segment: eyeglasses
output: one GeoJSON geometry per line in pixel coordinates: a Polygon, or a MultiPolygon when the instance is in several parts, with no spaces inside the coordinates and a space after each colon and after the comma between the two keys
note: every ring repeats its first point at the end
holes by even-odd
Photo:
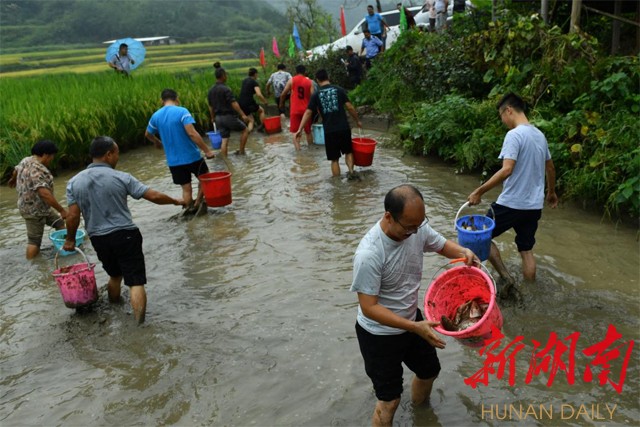
{"type": "Polygon", "coordinates": [[[425,212],[425,217],[423,222],[418,226],[408,227],[404,225],[398,220],[394,218],[395,222],[397,222],[405,231],[405,235],[410,235],[416,233],[419,229],[423,227],[429,223],[429,219],[425,212]]]}

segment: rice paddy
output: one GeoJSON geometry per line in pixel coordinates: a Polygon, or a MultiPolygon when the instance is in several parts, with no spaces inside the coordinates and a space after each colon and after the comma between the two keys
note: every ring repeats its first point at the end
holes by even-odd
{"type": "MultiPolygon", "coordinates": [[[[160,92],[165,88],[173,88],[179,93],[181,103],[190,110],[197,122],[197,128],[203,132],[208,130],[209,115],[206,97],[208,89],[214,82],[212,63],[219,60],[229,73],[229,85],[236,94],[248,68],[259,66],[258,57],[238,58],[231,50],[231,45],[223,42],[148,46],[144,63],[128,79],[116,73],[108,67],[104,56],[107,46],[66,50],[54,49],[43,52],[0,54],[0,111],[0,177],[6,178],[7,173],[23,157],[29,154],[31,146],[39,139],[52,139],[58,146],[60,151],[56,158],[57,165],[64,167],[79,167],[88,161],[88,144],[96,135],[111,135],[124,150],[145,143],[144,132],[150,116],[160,105],[160,92]]],[[[262,84],[267,79],[261,75],[262,84]]]]}

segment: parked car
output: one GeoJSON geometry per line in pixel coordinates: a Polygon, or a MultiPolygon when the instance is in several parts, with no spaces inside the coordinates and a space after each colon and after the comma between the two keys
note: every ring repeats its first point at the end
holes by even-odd
{"type": "MultiPolygon", "coordinates": [[[[315,56],[321,56],[325,54],[330,50],[344,50],[348,45],[352,46],[355,52],[359,52],[364,37],[363,30],[366,25],[364,17],[346,36],[345,36],[331,43],[321,45],[307,51],[307,57],[312,58],[315,56]]],[[[387,31],[386,48],[390,47],[395,41],[399,35],[400,11],[395,9],[380,13],[389,27],[387,31]]],[[[407,8],[412,12],[417,25],[424,24],[428,25],[428,13],[418,15],[422,8],[419,6],[407,8]]]]}
{"type": "MultiPolygon", "coordinates": [[[[430,11],[424,5],[418,12],[414,14],[414,18],[416,21],[416,25],[426,31],[430,30],[429,29],[429,21],[430,11]]],[[[453,0],[449,0],[448,4],[447,13],[447,25],[450,25],[452,21],[454,4],[455,3],[453,0]]],[[[469,12],[474,6],[470,0],[466,0],[465,2],[464,11],[469,12]]]]}

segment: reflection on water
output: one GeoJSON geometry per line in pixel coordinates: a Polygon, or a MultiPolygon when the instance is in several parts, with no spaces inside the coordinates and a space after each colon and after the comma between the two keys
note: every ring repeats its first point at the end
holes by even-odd
{"type": "MultiPolygon", "coordinates": [[[[233,204],[189,221],[182,219],[177,208],[129,200],[134,219],[143,233],[149,283],[147,324],[136,328],[128,305],[108,305],[103,296],[93,312],[80,314],[65,308],[51,275],[54,252],[46,238],[41,256],[31,263],[24,260],[24,226],[15,206],[15,191],[0,187],[2,294],[0,336],[1,397],[0,418],[5,425],[131,425],[368,425],[376,398],[364,371],[355,336],[356,296],[349,292],[352,253],[363,234],[381,217],[383,196],[392,186],[411,181],[423,191],[432,225],[449,238],[455,238],[452,218],[478,182],[475,177],[454,175],[452,167],[427,159],[410,157],[384,146],[381,135],[372,168],[361,168],[361,181],[332,178],[322,147],[312,146],[295,153],[288,134],[251,137],[246,158],[231,156],[228,163],[218,158],[209,162],[211,170],[232,170],[233,204]]],[[[613,324],[626,340],[639,338],[638,246],[634,231],[600,222],[599,217],[565,206],[544,212],[537,238],[538,283],[519,286],[521,302],[501,301],[506,341],[522,336],[528,347],[516,357],[514,387],[508,385],[508,373],[501,379],[491,376],[488,386],[470,387],[463,382],[483,367],[484,359],[475,351],[447,338],[447,348],[439,352],[443,370],[432,393],[432,408],[414,408],[409,402],[410,372],[405,372],[405,392],[395,420],[397,425],[502,425],[510,421],[486,417],[481,405],[568,405],[618,404],[613,420],[606,419],[606,425],[628,424],[640,420],[638,350],[633,352],[621,395],[610,386],[583,382],[584,366],[591,360],[581,351],[605,338],[608,325],[613,324]],[[561,370],[548,388],[549,373],[542,372],[525,384],[533,339],[545,344],[553,331],[562,339],[578,331],[575,384],[569,385],[561,370]]],[[[161,151],[146,147],[121,155],[120,167],[157,189],[178,196],[181,190],[173,185],[161,151]]],[[[554,419],[525,418],[526,425],[592,425],[600,422],[586,417],[561,419],[558,412],[554,419]]],[[[519,272],[520,262],[511,233],[497,239],[506,262],[511,269],[519,272]]],[[[424,288],[444,262],[438,255],[425,256],[424,288]]],[[[60,197],[72,172],[56,178],[56,193],[60,197]]],[[[108,280],[100,266],[95,270],[100,287],[108,280]]],[[[88,243],[85,251],[95,260],[95,253],[88,243]]]]}

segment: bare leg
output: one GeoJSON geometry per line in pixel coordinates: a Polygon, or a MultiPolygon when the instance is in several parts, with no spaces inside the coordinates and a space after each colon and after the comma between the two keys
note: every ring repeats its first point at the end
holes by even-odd
{"type": "Polygon", "coordinates": [[[245,154],[245,148],[248,138],[250,130],[247,128],[242,132],[240,140],[240,145],[239,154],[245,154]]]}
{"type": "Polygon", "coordinates": [[[186,204],[187,205],[191,204],[193,202],[192,191],[192,183],[189,183],[181,185],[182,191],[182,197],[186,204]]]}
{"type": "Polygon", "coordinates": [[[312,133],[310,132],[308,133],[306,133],[306,137],[307,145],[310,146],[314,143],[313,142],[312,133]]]}
{"type": "Polygon", "coordinates": [[[110,276],[107,287],[108,293],[109,302],[113,303],[117,303],[121,301],[121,288],[122,276],[112,277],[110,276]]]}
{"type": "Polygon", "coordinates": [[[345,155],[345,162],[350,173],[353,173],[354,171],[354,158],[353,153],[350,153],[345,155]]]}
{"type": "Polygon", "coordinates": [[[435,381],[436,377],[424,380],[420,379],[415,375],[412,384],[412,403],[415,405],[420,405],[424,403],[428,403],[434,381],[435,381]]]}
{"type": "Polygon", "coordinates": [[[228,137],[222,139],[221,148],[221,154],[225,157],[227,157],[228,153],[228,145],[229,139],[228,137]]]}
{"type": "Polygon", "coordinates": [[[301,147],[299,142],[294,136],[293,141],[293,143],[296,151],[299,151],[301,147]]]}
{"type": "Polygon", "coordinates": [[[264,121],[266,117],[265,116],[265,110],[261,107],[260,106],[258,111],[259,115],[259,118],[261,122],[262,125],[264,125],[264,121]]]}
{"type": "Polygon", "coordinates": [[[515,280],[507,269],[502,260],[498,248],[492,240],[491,247],[489,256],[489,260],[494,267],[498,272],[501,277],[511,284],[515,282],[515,280]]]}
{"type": "Polygon", "coordinates": [[[130,287],[130,302],[134,313],[134,317],[138,324],[142,324],[145,320],[146,308],[146,302],[147,302],[145,289],[143,285],[136,285],[130,287]]]}
{"type": "Polygon", "coordinates": [[[536,275],[536,262],[532,250],[524,251],[520,252],[522,260],[523,265],[522,266],[524,279],[530,281],[535,281],[536,275]]]}
{"type": "Polygon", "coordinates": [[[255,118],[254,118],[253,114],[249,114],[251,115],[248,115],[249,120],[249,124],[248,122],[247,125],[248,132],[250,132],[253,130],[255,122],[255,118]]]}
{"type": "Polygon", "coordinates": [[[379,400],[376,405],[373,416],[372,421],[372,426],[376,427],[379,426],[392,426],[393,420],[394,415],[400,402],[400,398],[388,402],[379,400]]]}
{"type": "Polygon", "coordinates": [[[332,176],[339,176],[340,174],[340,170],[339,161],[337,160],[332,160],[331,163],[332,176]]]}
{"type": "Polygon", "coordinates": [[[40,247],[35,245],[29,244],[27,244],[26,253],[26,257],[27,261],[32,259],[38,255],[40,251],[40,247]]]}

